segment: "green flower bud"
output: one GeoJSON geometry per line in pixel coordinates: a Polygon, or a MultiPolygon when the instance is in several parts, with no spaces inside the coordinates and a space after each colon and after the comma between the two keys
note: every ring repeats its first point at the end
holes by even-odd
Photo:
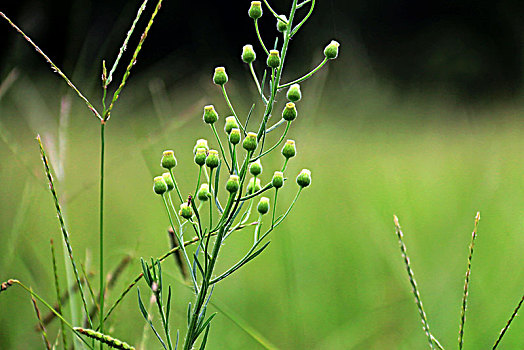
{"type": "Polygon", "coordinates": [[[300,100],[302,97],[300,86],[299,84],[292,84],[288,90],[287,95],[288,100],[292,102],[296,102],[300,100]]]}
{"type": "Polygon", "coordinates": [[[208,124],[212,124],[215,123],[218,119],[218,115],[213,105],[208,105],[204,107],[204,111],[203,118],[204,122],[208,124]]]}
{"type": "Polygon", "coordinates": [[[278,68],[280,64],[279,50],[270,50],[270,53],[267,59],[267,66],[271,68],[278,68]]]}
{"type": "Polygon", "coordinates": [[[158,176],[154,178],[154,186],[153,188],[155,193],[161,195],[163,195],[168,189],[168,185],[167,185],[165,180],[164,180],[163,176],[158,176]]]}
{"type": "Polygon", "coordinates": [[[213,78],[214,83],[217,85],[221,85],[221,86],[227,83],[228,79],[228,77],[225,71],[225,68],[223,67],[216,67],[215,70],[213,78]]]}
{"type": "Polygon", "coordinates": [[[193,154],[197,154],[196,153],[199,148],[203,148],[207,151],[209,151],[208,141],[205,139],[198,139],[196,142],[196,143],[193,150],[193,154]]]}
{"type": "Polygon", "coordinates": [[[298,175],[296,179],[297,184],[302,188],[304,188],[310,185],[311,183],[311,171],[307,169],[303,169],[298,175]]]}
{"type": "Polygon", "coordinates": [[[242,61],[248,64],[249,64],[255,61],[256,57],[256,54],[253,48],[253,46],[248,44],[248,45],[243,46],[242,55],[241,54],[242,61]]]}
{"type": "Polygon", "coordinates": [[[231,144],[235,145],[239,143],[241,138],[240,129],[236,128],[232,129],[230,134],[229,136],[229,140],[231,143],[231,144]]]}
{"type": "Polygon", "coordinates": [[[283,172],[279,171],[275,171],[272,179],[272,183],[273,187],[277,189],[282,187],[284,183],[284,181],[283,172]]]}
{"type": "Polygon", "coordinates": [[[230,177],[228,180],[226,184],[226,190],[231,193],[234,193],[238,191],[239,187],[239,177],[236,175],[230,175],[230,177]]]}
{"type": "Polygon", "coordinates": [[[253,132],[248,132],[246,137],[244,139],[243,144],[243,148],[247,150],[248,151],[253,151],[256,149],[257,145],[257,134],[253,132]]]}
{"type": "Polygon", "coordinates": [[[174,151],[170,150],[167,150],[163,152],[163,155],[161,161],[161,165],[163,168],[170,169],[174,168],[177,164],[177,161],[174,155],[174,151]]]}
{"type": "Polygon", "coordinates": [[[267,213],[268,212],[270,207],[270,203],[269,198],[265,197],[261,197],[257,207],[258,212],[263,215],[267,213]]]}
{"type": "Polygon", "coordinates": [[[173,190],[175,186],[174,181],[170,173],[168,172],[166,172],[162,174],[162,176],[167,185],[168,191],[169,191],[173,190]]]}
{"type": "Polygon", "coordinates": [[[224,131],[228,134],[230,133],[232,129],[237,128],[239,128],[239,126],[234,116],[227,116],[225,120],[225,124],[224,131]]]}
{"type": "Polygon", "coordinates": [[[292,121],[296,118],[298,113],[294,103],[292,102],[288,102],[282,113],[282,116],[284,120],[288,121],[292,121]]]}
{"type": "Polygon", "coordinates": [[[324,52],[324,54],[327,59],[333,59],[337,58],[340,44],[337,41],[333,40],[325,47],[324,52]]]}
{"type": "Polygon", "coordinates": [[[193,216],[193,211],[191,205],[186,202],[185,202],[180,205],[179,215],[188,220],[193,216]]]}
{"type": "Polygon", "coordinates": [[[207,152],[205,148],[198,148],[196,153],[194,157],[194,160],[197,165],[202,166],[206,163],[207,152]]]}
{"type": "Polygon", "coordinates": [[[218,151],[214,150],[209,150],[207,157],[205,162],[208,167],[212,169],[218,167],[219,163],[219,156],[218,151]]]}
{"type": "Polygon", "coordinates": [[[250,164],[249,169],[250,172],[253,176],[257,176],[261,174],[263,169],[259,158],[258,160],[250,164]]]}
{"type": "Polygon", "coordinates": [[[252,1],[251,4],[250,8],[248,12],[250,18],[255,19],[255,20],[261,17],[263,13],[260,1],[252,1]]]}
{"type": "Polygon", "coordinates": [[[287,140],[281,151],[283,156],[287,159],[288,159],[295,156],[296,154],[296,150],[295,141],[293,140],[287,140]]]}
{"type": "Polygon", "coordinates": [[[197,193],[197,198],[201,201],[207,201],[210,197],[211,199],[211,194],[209,190],[209,185],[206,183],[205,183],[201,185],[200,188],[197,193]]]}
{"type": "MultiPolygon", "coordinates": [[[[282,33],[286,31],[287,29],[287,24],[285,23],[279,19],[277,19],[277,30],[282,33]]],[[[287,21],[287,17],[285,15],[281,15],[279,16],[287,21]]]]}
{"type": "Polygon", "coordinates": [[[258,192],[260,189],[261,191],[261,182],[259,178],[252,177],[250,180],[247,187],[247,194],[249,195],[258,192]]]}

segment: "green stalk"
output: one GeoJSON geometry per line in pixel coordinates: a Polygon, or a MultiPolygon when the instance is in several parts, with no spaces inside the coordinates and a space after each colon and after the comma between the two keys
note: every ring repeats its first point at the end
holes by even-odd
{"type": "MultiPolygon", "coordinates": [[[[104,120],[101,122],[100,137],[100,190],[99,213],[99,289],[100,293],[99,304],[100,309],[99,326],[100,332],[104,333],[104,297],[105,293],[104,276],[104,181],[105,173],[104,175],[105,165],[105,127],[106,123],[104,120]]],[[[103,349],[103,344],[100,342],[100,349],[103,349]]]]}
{"type": "Polygon", "coordinates": [[[238,117],[227,94],[224,83],[221,87],[223,94],[229,108],[240,128],[243,132],[245,136],[246,132],[246,131],[242,124],[238,118],[238,117]]]}
{"type": "Polygon", "coordinates": [[[323,58],[325,59],[315,68],[311,71],[305,75],[293,81],[284,84],[279,86],[278,87],[279,90],[290,86],[294,84],[299,83],[306,80],[312,76],[326,64],[328,60],[327,58],[323,58]]]}
{"type": "Polygon", "coordinates": [[[284,139],[286,136],[290,127],[291,122],[288,121],[287,124],[286,128],[283,134],[277,143],[273,146],[267,150],[263,152],[254,158],[251,159],[250,162],[253,162],[264,156],[272,151],[281,144],[284,139]]]}
{"type": "MultiPolygon", "coordinates": [[[[56,295],[57,297],[58,313],[62,314],[61,296],[57,267],[56,261],[56,257],[53,240],[51,239],[50,243],[52,256],[52,261],[54,277],[56,295]]],[[[66,336],[64,323],[61,319],[61,324],[62,340],[64,348],[64,349],[68,349],[67,334],[66,336]]]]}
{"type": "Polygon", "coordinates": [[[269,52],[266,47],[261,37],[259,30],[258,23],[258,19],[255,19],[254,21],[256,33],[260,43],[262,47],[266,54],[267,55],[269,56],[269,52]]]}

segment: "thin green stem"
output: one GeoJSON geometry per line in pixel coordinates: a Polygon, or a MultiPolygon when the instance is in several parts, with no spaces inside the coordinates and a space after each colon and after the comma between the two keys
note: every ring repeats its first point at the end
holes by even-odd
{"type": "MultiPolygon", "coordinates": [[[[290,33],[291,36],[294,36],[296,33],[307,20],[311,15],[313,11],[315,4],[315,0],[312,0],[310,9],[308,13],[305,17],[290,33]]],[[[300,6],[303,6],[305,3],[306,2],[302,3],[301,2],[300,6]]],[[[289,28],[291,26],[290,24],[289,28]]],[[[298,6],[297,7],[298,9],[298,6]]]]}
{"type": "Polygon", "coordinates": [[[327,58],[323,58],[325,59],[316,67],[311,71],[303,76],[293,81],[284,84],[279,86],[278,87],[279,90],[301,82],[304,81],[312,76],[326,64],[328,60],[327,58]]]}
{"type": "Polygon", "coordinates": [[[284,18],[277,14],[272,8],[267,1],[268,0],[263,0],[265,4],[273,15],[278,19],[283,22],[287,25],[288,25],[288,21],[284,18]]]}
{"type": "Polygon", "coordinates": [[[289,159],[290,158],[286,158],[284,162],[284,164],[281,171],[284,172],[287,166],[289,159]]]}
{"type": "Polygon", "coordinates": [[[202,170],[202,166],[199,166],[199,171],[196,187],[193,198],[196,198],[197,196],[198,191],[199,189],[201,178],[202,170]]]}
{"type": "Polygon", "coordinates": [[[272,151],[280,145],[286,136],[290,127],[291,122],[288,121],[287,124],[286,128],[284,132],[278,142],[270,148],[262,153],[256,157],[251,159],[250,162],[253,162],[264,156],[272,151]]]}
{"type": "Polygon", "coordinates": [[[258,23],[258,19],[255,19],[254,22],[256,33],[260,43],[267,56],[269,56],[269,52],[266,47],[261,37],[259,30],[258,23]]]}
{"type": "Polygon", "coordinates": [[[214,124],[210,124],[210,125],[217,140],[219,144],[220,149],[222,154],[222,156],[227,167],[229,172],[231,173],[231,168],[227,160],[225,151],[224,150],[222,143],[219,137],[215,127],[214,124]]]}
{"type": "Polygon", "coordinates": [[[179,198],[180,202],[183,203],[184,201],[183,199],[177,183],[173,173],[172,168],[168,170],[169,171],[174,183],[175,189],[179,198]]]}
{"type": "Polygon", "coordinates": [[[226,91],[225,84],[221,85],[221,87],[223,94],[223,95],[227,103],[229,108],[240,128],[243,132],[245,136],[246,132],[246,131],[239,119],[231,103],[226,91]]]}
{"type": "Polygon", "coordinates": [[[275,215],[277,204],[278,188],[275,189],[275,194],[273,207],[272,214],[271,227],[274,227],[275,221],[275,215]]]}
{"type": "Polygon", "coordinates": [[[522,305],[524,301],[524,295],[523,295],[513,312],[503,329],[501,331],[492,349],[493,350],[495,350],[498,346],[506,333],[515,317],[517,316],[518,312],[522,305]]]}
{"type": "MultiPolygon", "coordinates": [[[[105,290],[104,269],[104,182],[105,176],[104,172],[105,168],[105,121],[101,121],[100,138],[100,186],[99,209],[99,280],[100,300],[99,298],[100,315],[104,315],[104,299],[105,295],[104,290],[105,290]]],[[[102,333],[104,332],[104,318],[99,316],[99,328],[102,333]]],[[[103,349],[103,344],[100,342],[100,349],[103,349]]]]}
{"type": "MultiPolygon", "coordinates": [[[[53,271],[54,275],[55,288],[57,299],[57,303],[58,307],[57,310],[59,314],[62,314],[61,291],[59,282],[57,266],[56,261],[56,257],[53,240],[51,238],[50,242],[52,258],[53,271]]],[[[62,341],[64,349],[68,349],[67,335],[65,332],[65,326],[63,321],[61,320],[62,341]]]]}
{"type": "Polygon", "coordinates": [[[250,72],[251,72],[253,79],[256,85],[258,91],[264,103],[267,103],[267,100],[263,93],[258,79],[255,72],[252,61],[251,63],[249,63],[250,72]]]}
{"type": "Polygon", "coordinates": [[[276,123],[272,126],[266,130],[266,134],[268,134],[274,130],[278,128],[278,127],[286,122],[286,120],[282,118],[283,119],[281,119],[276,123]]]}

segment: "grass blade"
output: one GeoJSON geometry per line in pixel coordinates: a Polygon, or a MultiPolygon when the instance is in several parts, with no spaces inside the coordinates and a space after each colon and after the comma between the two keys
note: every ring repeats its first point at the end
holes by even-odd
{"type": "Polygon", "coordinates": [[[492,349],[495,350],[500,343],[505,334],[509,328],[512,322],[516,316],[524,301],[524,294],[521,299],[517,305],[509,319],[504,327],[501,331],[492,349]]]}

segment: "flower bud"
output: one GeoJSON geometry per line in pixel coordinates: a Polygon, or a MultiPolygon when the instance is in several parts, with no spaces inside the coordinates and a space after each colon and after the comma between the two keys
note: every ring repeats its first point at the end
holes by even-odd
{"type": "Polygon", "coordinates": [[[248,64],[249,64],[255,61],[256,57],[255,50],[254,52],[253,46],[248,44],[248,45],[243,46],[242,55],[241,54],[242,61],[248,64]]]}
{"type": "Polygon", "coordinates": [[[168,191],[169,191],[173,190],[175,186],[174,181],[170,173],[168,172],[166,172],[162,174],[162,176],[167,185],[168,191]]]}
{"type": "Polygon", "coordinates": [[[239,187],[239,177],[236,175],[230,175],[230,177],[228,180],[226,184],[226,190],[231,193],[234,193],[238,191],[239,187]]]}
{"type": "Polygon", "coordinates": [[[299,84],[292,84],[288,90],[287,95],[288,100],[292,102],[296,102],[300,100],[302,97],[300,86],[299,84]]]}
{"type": "Polygon", "coordinates": [[[261,164],[260,159],[250,164],[249,169],[250,172],[253,176],[257,176],[261,174],[263,169],[261,164]]]}
{"type": "Polygon", "coordinates": [[[278,189],[282,187],[284,183],[284,179],[283,174],[281,171],[275,171],[272,180],[272,184],[274,188],[278,189]]]}
{"type": "Polygon", "coordinates": [[[213,105],[208,105],[204,107],[204,111],[203,118],[204,122],[208,124],[212,124],[215,123],[218,119],[218,115],[213,105]]]}
{"type": "Polygon", "coordinates": [[[251,4],[250,8],[248,13],[251,18],[256,20],[257,19],[261,17],[263,13],[260,1],[252,1],[251,4]]]}
{"type": "Polygon", "coordinates": [[[167,185],[165,180],[164,180],[163,176],[158,176],[154,178],[154,186],[153,188],[155,193],[161,195],[163,195],[168,189],[168,185],[167,185]]]}
{"type": "Polygon", "coordinates": [[[225,120],[225,124],[224,131],[228,134],[230,133],[232,129],[237,128],[239,128],[239,126],[234,116],[227,116],[225,120]]]}
{"type": "MultiPolygon", "coordinates": [[[[279,19],[277,17],[277,30],[282,33],[286,31],[287,29],[287,24],[279,19]]],[[[285,15],[281,15],[279,16],[287,21],[287,17],[285,15]]]]}
{"type": "Polygon", "coordinates": [[[269,198],[265,197],[261,197],[257,207],[258,212],[263,215],[267,213],[268,212],[270,207],[270,203],[269,198]]]}
{"type": "Polygon", "coordinates": [[[195,147],[194,145],[193,153],[196,154],[196,153],[199,148],[203,148],[207,151],[209,151],[208,141],[205,139],[198,139],[196,142],[195,147]]]}
{"type": "Polygon", "coordinates": [[[288,159],[295,156],[296,154],[296,150],[295,141],[293,140],[287,140],[281,151],[283,156],[287,159],[288,159]]]}
{"type": "Polygon", "coordinates": [[[279,67],[280,63],[279,51],[277,50],[270,50],[270,53],[267,59],[267,66],[274,69],[279,67]]]}
{"type": "Polygon", "coordinates": [[[207,201],[210,197],[211,199],[211,194],[209,190],[209,185],[206,183],[205,183],[201,185],[200,188],[197,193],[197,198],[201,201],[207,201]]]}
{"type": "Polygon", "coordinates": [[[337,58],[340,44],[337,41],[333,40],[325,47],[324,52],[324,54],[327,59],[333,59],[337,58]]]}
{"type": "Polygon", "coordinates": [[[205,162],[208,167],[212,169],[218,167],[219,163],[219,156],[218,151],[214,150],[209,150],[207,157],[205,162]]]}
{"type": "Polygon", "coordinates": [[[188,220],[193,216],[193,211],[191,205],[186,202],[185,202],[181,204],[180,207],[179,215],[188,220]]]}
{"type": "Polygon", "coordinates": [[[207,152],[205,148],[198,148],[196,153],[194,157],[194,160],[197,165],[202,166],[206,163],[207,152]]]}
{"type": "Polygon", "coordinates": [[[215,70],[213,78],[214,83],[221,86],[227,83],[228,79],[228,77],[225,71],[225,68],[223,67],[216,67],[215,70]]]}
{"type": "Polygon", "coordinates": [[[161,161],[161,165],[163,168],[170,169],[174,168],[177,164],[177,161],[174,155],[174,151],[170,150],[167,150],[163,152],[163,155],[161,161]]]}
{"type": "Polygon", "coordinates": [[[285,107],[282,113],[282,118],[287,121],[292,121],[296,118],[298,113],[294,103],[292,102],[288,102],[285,107]]]}
{"type": "Polygon", "coordinates": [[[296,179],[297,184],[302,188],[304,188],[310,185],[311,183],[311,171],[307,169],[303,169],[298,175],[296,179]]]}
{"type": "Polygon", "coordinates": [[[257,134],[253,132],[248,132],[246,137],[244,139],[243,144],[243,148],[247,150],[248,151],[253,151],[256,149],[257,145],[257,134]]]}
{"type": "Polygon", "coordinates": [[[260,189],[261,191],[261,182],[259,178],[252,177],[250,180],[247,187],[247,194],[249,195],[258,192],[260,189]]]}
{"type": "Polygon", "coordinates": [[[232,129],[230,134],[229,136],[229,140],[231,143],[231,144],[235,145],[239,143],[241,138],[240,129],[236,128],[232,129]]]}

